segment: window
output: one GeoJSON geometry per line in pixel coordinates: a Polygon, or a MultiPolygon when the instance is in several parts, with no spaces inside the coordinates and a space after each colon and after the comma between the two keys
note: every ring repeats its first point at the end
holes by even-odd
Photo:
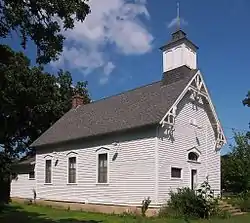
{"type": "Polygon", "coordinates": [[[29,172],[29,179],[35,179],[35,172],[33,171],[31,172],[29,172]]]}
{"type": "Polygon", "coordinates": [[[194,152],[190,152],[188,155],[188,160],[195,161],[197,162],[198,160],[198,155],[194,152]]]}
{"type": "Polygon", "coordinates": [[[46,160],[45,169],[45,183],[51,183],[51,177],[52,173],[51,168],[52,164],[52,160],[46,160]]]}
{"type": "Polygon", "coordinates": [[[107,162],[108,154],[106,153],[104,154],[99,154],[98,157],[98,183],[106,183],[108,182],[107,178],[108,174],[108,168],[107,170],[108,166],[107,162]]]}
{"type": "Polygon", "coordinates": [[[68,160],[68,183],[76,183],[76,157],[70,157],[68,160]]]}
{"type": "Polygon", "coordinates": [[[179,168],[176,168],[172,167],[171,170],[171,177],[174,178],[181,178],[181,170],[183,169],[179,168]]]}

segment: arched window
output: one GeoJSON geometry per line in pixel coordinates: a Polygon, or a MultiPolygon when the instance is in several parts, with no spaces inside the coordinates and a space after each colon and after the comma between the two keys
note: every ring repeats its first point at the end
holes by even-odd
{"type": "Polygon", "coordinates": [[[188,155],[188,160],[193,161],[198,161],[198,157],[199,158],[198,154],[194,152],[190,152],[188,155]]]}

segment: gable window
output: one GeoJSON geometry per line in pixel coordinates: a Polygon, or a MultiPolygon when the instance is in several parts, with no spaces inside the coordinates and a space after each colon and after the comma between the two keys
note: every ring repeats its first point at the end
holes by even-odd
{"type": "Polygon", "coordinates": [[[108,154],[106,153],[102,154],[98,154],[98,183],[108,183],[108,154]]]}
{"type": "Polygon", "coordinates": [[[51,183],[52,173],[51,168],[52,164],[52,160],[46,160],[45,165],[45,183],[46,183],[50,184],[51,183]]]}
{"type": "Polygon", "coordinates": [[[76,157],[69,157],[68,162],[68,183],[76,183],[76,157]]]}
{"type": "Polygon", "coordinates": [[[35,179],[35,173],[36,172],[32,171],[30,172],[29,173],[29,178],[30,180],[35,179]]]}
{"type": "Polygon", "coordinates": [[[173,167],[171,169],[171,177],[174,178],[181,178],[181,173],[182,169],[181,168],[177,168],[173,167]]]}
{"type": "Polygon", "coordinates": [[[199,157],[197,153],[193,152],[190,152],[188,155],[188,160],[192,161],[196,161],[197,162],[199,157]]]}

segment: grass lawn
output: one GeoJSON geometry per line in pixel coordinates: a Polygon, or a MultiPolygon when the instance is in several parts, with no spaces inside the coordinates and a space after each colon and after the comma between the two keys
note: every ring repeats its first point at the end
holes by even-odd
{"type": "MultiPolygon", "coordinates": [[[[103,214],[72,211],[68,211],[64,210],[54,209],[47,207],[29,205],[19,204],[12,204],[0,211],[0,223],[127,223],[125,222],[132,223],[140,222],[151,223],[184,223],[185,221],[181,219],[167,219],[151,218],[145,219],[137,218],[130,216],[120,216],[103,214]]],[[[225,219],[213,219],[209,221],[202,220],[190,221],[192,223],[229,223],[250,223],[250,214],[225,219]]]]}

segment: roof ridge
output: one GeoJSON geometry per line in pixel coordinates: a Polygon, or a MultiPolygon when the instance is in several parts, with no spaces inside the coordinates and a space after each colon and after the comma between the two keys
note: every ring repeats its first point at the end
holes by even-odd
{"type": "Polygon", "coordinates": [[[124,91],[121,92],[110,96],[99,99],[87,104],[84,104],[78,107],[84,107],[86,106],[95,104],[95,103],[109,99],[123,94],[137,90],[148,86],[162,82],[162,80],[160,80],[158,81],[152,82],[148,84],[144,85],[131,89],[124,91]]]}

